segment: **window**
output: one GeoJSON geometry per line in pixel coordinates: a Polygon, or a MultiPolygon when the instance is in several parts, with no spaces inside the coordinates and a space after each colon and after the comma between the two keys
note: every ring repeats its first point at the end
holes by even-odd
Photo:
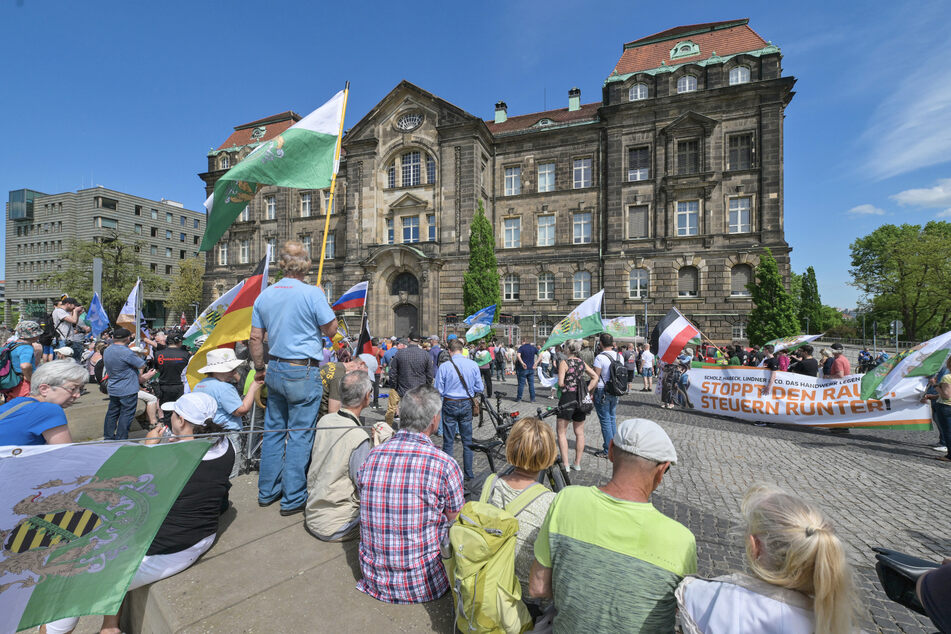
{"type": "Polygon", "coordinates": [[[312,250],[312,239],[311,235],[306,235],[301,237],[301,242],[305,249],[309,257],[313,257],[312,250]]]}
{"type": "Polygon", "coordinates": [[[399,274],[393,281],[391,285],[391,295],[399,295],[402,291],[409,295],[419,295],[419,286],[418,279],[411,273],[405,272],[399,274]]]}
{"type": "Polygon", "coordinates": [[[550,192],[555,190],[555,163],[545,163],[538,166],[538,192],[550,192]]]}
{"type": "Polygon", "coordinates": [[[537,282],[537,299],[541,301],[547,301],[554,300],[554,274],[549,272],[544,272],[539,274],[537,282]]]}
{"type": "Polygon", "coordinates": [[[173,223],[174,218],[174,214],[170,212],[166,212],[166,218],[165,216],[166,223],[170,223],[169,224],[173,223]]]}
{"type": "Polygon", "coordinates": [[[265,220],[271,220],[275,219],[276,215],[276,198],[274,195],[265,197],[265,220]]]}
{"type": "Polygon", "coordinates": [[[649,209],[648,205],[633,205],[628,207],[628,239],[637,239],[649,237],[649,209]]]}
{"type": "Polygon", "coordinates": [[[309,193],[305,193],[300,195],[300,217],[311,217],[311,205],[312,195],[309,193]]]}
{"type": "Polygon", "coordinates": [[[143,228],[141,224],[135,224],[134,227],[134,233],[137,234],[141,235],[142,233],[143,228]]]}
{"type": "Polygon", "coordinates": [[[747,338],[746,329],[747,324],[744,322],[737,322],[732,325],[732,339],[735,341],[739,340],[743,340],[747,338]]]}
{"type": "Polygon", "coordinates": [[[331,231],[332,232],[328,232],[327,237],[325,255],[325,259],[333,259],[335,256],[335,233],[331,231]]]}
{"type": "Polygon", "coordinates": [[[537,336],[540,338],[546,338],[550,336],[552,331],[553,325],[549,322],[539,322],[537,325],[537,336]]]}
{"type": "Polygon", "coordinates": [[[157,231],[158,231],[156,227],[152,227],[151,229],[150,227],[150,234],[152,238],[156,238],[157,236],[157,231]]]}
{"type": "Polygon", "coordinates": [[[697,91],[697,78],[691,75],[685,75],[677,80],[677,93],[685,93],[697,91]]]}
{"type": "Polygon", "coordinates": [[[752,165],[752,134],[731,135],[728,140],[728,169],[733,170],[741,170],[750,169],[752,165]]]}
{"type": "Polygon", "coordinates": [[[420,238],[419,233],[419,216],[407,216],[401,218],[403,237],[403,243],[414,243],[419,242],[420,238]]]}
{"type": "Polygon", "coordinates": [[[134,205],[134,215],[139,216],[143,215],[142,214],[142,206],[138,205],[134,205]]]}
{"type": "Polygon", "coordinates": [[[648,88],[646,84],[642,83],[637,83],[630,88],[629,95],[629,101],[643,100],[648,98],[648,88]]]}
{"type": "Polygon", "coordinates": [[[226,154],[221,156],[220,163],[220,169],[230,169],[230,157],[226,154]]]}
{"type": "Polygon", "coordinates": [[[689,201],[677,202],[676,223],[676,236],[694,236],[699,234],[699,200],[689,201]]]}
{"type": "Polygon", "coordinates": [[[431,184],[435,184],[436,180],[436,167],[434,159],[430,156],[426,156],[426,163],[427,183],[431,184]]]}
{"type": "Polygon", "coordinates": [[[186,234],[184,233],[180,233],[180,242],[184,243],[186,240],[186,234]]]}
{"type": "Polygon", "coordinates": [[[731,290],[730,295],[736,297],[749,297],[751,294],[747,287],[752,281],[752,269],[750,265],[744,264],[737,264],[731,268],[731,290]]]}
{"type": "Polygon", "coordinates": [[[635,269],[630,270],[629,279],[629,298],[648,298],[648,293],[649,275],[647,269],[635,269]]]}
{"type": "Polygon", "coordinates": [[[270,237],[266,239],[266,243],[270,249],[271,257],[274,258],[277,256],[277,239],[274,237],[270,237]]]}
{"type": "Polygon", "coordinates": [[[95,197],[96,205],[97,208],[108,209],[108,210],[117,211],[118,201],[114,199],[98,196],[100,197],[95,197]]]}
{"type": "Polygon", "coordinates": [[[186,225],[186,220],[185,216],[180,216],[180,225],[181,227],[185,227],[186,225]]]}
{"type": "Polygon", "coordinates": [[[200,228],[200,223],[199,219],[193,219],[193,228],[196,229],[196,230],[200,228]]]}
{"type": "Polygon", "coordinates": [[[690,266],[685,266],[680,269],[678,273],[678,297],[697,297],[699,286],[699,276],[697,268],[690,266]]]}
{"type": "Polygon", "coordinates": [[[516,167],[505,167],[504,187],[505,194],[506,196],[519,195],[521,192],[521,168],[516,166],[516,167]]]}
{"type": "Polygon", "coordinates": [[[112,229],[117,229],[118,224],[117,220],[108,218],[100,217],[94,217],[94,226],[99,228],[112,229]]]}
{"type": "Polygon", "coordinates": [[[172,250],[170,247],[166,247],[165,252],[165,257],[170,258],[172,257],[172,250]]]}
{"type": "Polygon", "coordinates": [[[738,197],[729,199],[729,233],[747,233],[751,232],[751,197],[738,197]]]}
{"type": "Polygon", "coordinates": [[[155,256],[157,255],[157,246],[155,245],[151,245],[150,248],[150,255],[155,256]]]}
{"type": "Polygon", "coordinates": [[[519,277],[514,274],[506,274],[503,279],[503,299],[509,301],[519,299],[519,277]]]}
{"type": "Polygon", "coordinates": [[[239,217],[239,221],[246,222],[250,221],[250,210],[249,205],[246,205],[239,217]]]}
{"type": "Polygon", "coordinates": [[[650,169],[650,152],[648,147],[638,147],[629,149],[629,164],[628,181],[642,181],[649,179],[650,169]]]}
{"type": "Polygon", "coordinates": [[[729,85],[734,85],[748,83],[750,80],[750,69],[745,66],[737,66],[729,71],[729,85]]]}
{"type": "Polygon", "coordinates": [[[503,220],[503,248],[516,248],[520,247],[520,232],[521,218],[507,218],[503,220]]]}
{"type": "Polygon", "coordinates": [[[157,220],[158,216],[158,211],[154,208],[150,210],[152,220],[157,220]]]}
{"type": "Polygon", "coordinates": [[[427,214],[428,236],[428,240],[431,242],[435,242],[437,237],[436,220],[436,214],[427,214]]]}
{"type": "Polygon", "coordinates": [[[386,219],[387,244],[394,244],[394,221],[391,217],[386,219]]]}
{"type": "Polygon", "coordinates": [[[573,297],[575,300],[586,299],[591,293],[591,274],[586,271],[578,271],[573,276],[573,297]]]}
{"type": "Polygon", "coordinates": [[[324,293],[328,300],[332,302],[334,297],[334,287],[332,281],[322,281],[322,285],[324,289],[324,293]]]}
{"type": "Polygon", "coordinates": [[[591,230],[592,216],[591,212],[578,212],[573,215],[573,244],[585,244],[591,242],[591,230]]]}
{"type": "Polygon", "coordinates": [[[325,212],[332,215],[334,211],[336,204],[336,199],[339,192],[335,192],[334,199],[331,203],[331,197],[329,189],[323,191],[323,201],[325,212]]]}
{"type": "Polygon", "coordinates": [[[228,242],[223,242],[218,247],[218,266],[228,266],[228,242]]]}
{"type": "Polygon", "coordinates": [[[576,189],[590,187],[592,182],[591,177],[591,170],[592,162],[591,158],[581,158],[573,160],[573,188],[576,189]]]}
{"type": "Polygon", "coordinates": [[[193,245],[198,245],[200,240],[198,235],[194,235],[196,236],[193,236],[193,245]]]}
{"type": "Polygon", "coordinates": [[[166,265],[165,268],[165,274],[167,275],[171,275],[172,273],[173,268],[172,265],[166,265]]]}
{"type": "Polygon", "coordinates": [[[416,186],[420,184],[420,152],[415,151],[404,153],[401,157],[401,168],[402,186],[416,186]]]}
{"type": "Polygon", "coordinates": [[[537,235],[536,246],[554,246],[555,242],[555,215],[546,215],[544,216],[539,216],[537,220],[537,235]]]}
{"type": "Polygon", "coordinates": [[[186,251],[185,250],[181,250],[180,249],[179,254],[180,259],[185,259],[186,255],[186,251]]]}
{"type": "Polygon", "coordinates": [[[172,231],[170,230],[166,230],[165,239],[167,240],[171,240],[172,238],[172,231]]]}
{"type": "Polygon", "coordinates": [[[678,174],[694,174],[700,172],[700,163],[699,159],[700,155],[700,142],[696,139],[691,140],[678,141],[676,145],[676,165],[678,174]]]}
{"type": "Polygon", "coordinates": [[[391,165],[387,171],[387,188],[396,188],[396,169],[395,165],[391,165]]]}

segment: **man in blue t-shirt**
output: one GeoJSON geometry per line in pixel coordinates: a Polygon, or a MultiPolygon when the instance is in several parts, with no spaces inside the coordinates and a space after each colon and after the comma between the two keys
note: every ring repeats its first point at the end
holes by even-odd
{"type": "Polygon", "coordinates": [[[107,385],[109,403],[104,422],[104,439],[123,440],[128,438],[129,428],[134,417],[141,383],[145,382],[155,374],[155,369],[143,373],[146,361],[128,347],[131,340],[131,331],[118,326],[113,332],[113,344],[103,351],[104,372],[108,376],[107,385]]]}
{"type": "Polygon", "coordinates": [[[285,242],[281,251],[280,266],[286,277],[265,289],[254,302],[249,347],[256,374],[255,380],[266,383],[269,395],[264,424],[265,431],[287,433],[264,433],[262,445],[259,478],[259,505],[266,506],[281,500],[281,515],[290,515],[303,511],[307,499],[306,471],[310,456],[322,391],[319,367],[323,354],[321,334],[331,338],[337,333],[337,320],[322,290],[303,281],[311,267],[311,259],[307,250],[300,241],[285,242]],[[265,332],[268,340],[268,354],[265,358],[264,345],[265,332]]]}
{"type": "Polygon", "coordinates": [[[536,399],[534,382],[535,372],[538,362],[537,353],[537,349],[534,344],[529,342],[528,339],[524,339],[522,346],[518,348],[516,356],[516,370],[518,383],[517,392],[517,400],[522,401],[524,384],[527,381],[529,389],[530,399],[534,403],[536,399]]]}

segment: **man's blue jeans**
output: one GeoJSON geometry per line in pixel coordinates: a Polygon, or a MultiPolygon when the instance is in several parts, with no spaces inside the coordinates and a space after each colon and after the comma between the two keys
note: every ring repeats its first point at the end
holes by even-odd
{"type": "Polygon", "coordinates": [[[465,478],[473,478],[472,464],[473,460],[473,452],[471,448],[472,436],[472,405],[470,400],[453,400],[443,399],[442,414],[443,451],[453,457],[454,438],[457,430],[461,438],[463,446],[463,469],[465,478]]]}
{"type": "Polygon", "coordinates": [[[535,402],[536,398],[534,381],[535,373],[533,369],[521,368],[517,370],[518,387],[517,390],[517,400],[521,400],[523,395],[523,390],[525,382],[527,381],[529,390],[531,402],[535,402]]]}
{"type": "Polygon", "coordinates": [[[134,418],[138,400],[138,394],[134,393],[126,396],[110,396],[109,403],[104,422],[104,439],[123,440],[128,439],[129,429],[134,418]]]}
{"type": "Polygon", "coordinates": [[[618,401],[618,396],[605,393],[604,388],[597,388],[593,397],[594,407],[599,418],[604,443],[603,447],[604,451],[608,451],[610,443],[616,433],[616,412],[618,401]]]}
{"type": "Polygon", "coordinates": [[[272,360],[268,364],[265,379],[268,395],[264,426],[259,475],[259,502],[268,503],[280,498],[282,509],[289,510],[304,506],[307,498],[306,480],[308,467],[315,433],[313,429],[302,431],[285,431],[291,429],[313,428],[317,417],[323,391],[318,366],[300,366],[272,360]]]}

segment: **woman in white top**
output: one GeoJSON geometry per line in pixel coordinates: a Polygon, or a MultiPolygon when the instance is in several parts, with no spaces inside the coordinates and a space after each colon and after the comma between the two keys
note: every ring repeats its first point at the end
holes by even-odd
{"type": "Polygon", "coordinates": [[[676,591],[684,634],[756,633],[761,634],[834,634],[851,632],[856,603],[851,569],[846,561],[843,547],[831,524],[818,509],[796,496],[759,483],[747,492],[741,505],[745,526],[747,563],[752,575],[735,574],[708,580],[695,577],[686,577],[676,591]]]}

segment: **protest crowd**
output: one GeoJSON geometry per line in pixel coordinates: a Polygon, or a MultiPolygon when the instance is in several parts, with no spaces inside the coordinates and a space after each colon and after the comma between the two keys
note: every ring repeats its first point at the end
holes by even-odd
{"type": "MultiPolygon", "coordinates": [[[[697,576],[697,546],[692,532],[651,505],[651,497],[678,462],[678,450],[660,424],[642,417],[617,421],[618,402],[632,392],[656,393],[664,408],[692,408],[685,381],[692,364],[768,369],[767,393],[777,371],[832,379],[852,374],[840,343],[818,352],[808,343],[790,351],[761,346],[687,344],[669,363],[644,340],[618,341],[608,332],[542,349],[530,339],[465,341],[460,335],[376,337],[355,346],[339,345],[337,317],[321,288],[305,281],[313,263],[301,242],[284,243],[279,262],[283,278],[265,287],[254,300],[248,339],[204,352],[203,363],[188,365],[203,341],[188,341],[183,327],[139,332],[118,325],[93,336],[79,301],[64,296],[45,323],[21,320],[0,353],[0,384],[5,402],[0,408],[0,445],[71,443],[64,410],[91,386],[109,397],[102,437],[126,441],[138,411],[148,444],[164,445],[211,433],[212,445],[170,511],[133,580],[129,590],[183,571],[213,546],[219,515],[229,508],[229,481],[241,472],[246,422],[255,406],[264,410],[257,502],[284,516],[301,514],[303,526],[315,539],[333,542],[359,540],[360,592],[390,604],[424,603],[452,592],[458,630],[513,632],[850,632],[857,625],[856,592],[842,542],[821,509],[789,492],[751,481],[740,510],[747,571],[710,579],[697,576]],[[473,425],[496,384],[514,381],[516,401],[547,402],[557,410],[554,425],[532,416],[519,418],[509,429],[504,451],[509,467],[478,482],[473,467],[473,425]],[[568,486],[554,492],[539,481],[559,458],[569,474],[580,472],[586,445],[611,464],[611,479],[601,486],[568,486]],[[600,424],[601,438],[585,438],[584,422],[593,414],[600,424]],[[368,410],[385,411],[382,422],[364,424],[368,410]],[[461,466],[453,454],[457,438],[462,445],[461,466]]],[[[924,576],[917,592],[937,627],[951,627],[951,565],[924,576]]],[[[938,449],[946,454],[951,416],[951,380],[946,369],[932,379],[929,393],[940,432],[938,449]]],[[[65,619],[43,626],[45,632],[70,632],[77,619],[65,619]]],[[[858,360],[865,371],[884,361],[865,352],[858,360]]],[[[105,616],[102,632],[118,632],[118,615],[105,616]]]]}

